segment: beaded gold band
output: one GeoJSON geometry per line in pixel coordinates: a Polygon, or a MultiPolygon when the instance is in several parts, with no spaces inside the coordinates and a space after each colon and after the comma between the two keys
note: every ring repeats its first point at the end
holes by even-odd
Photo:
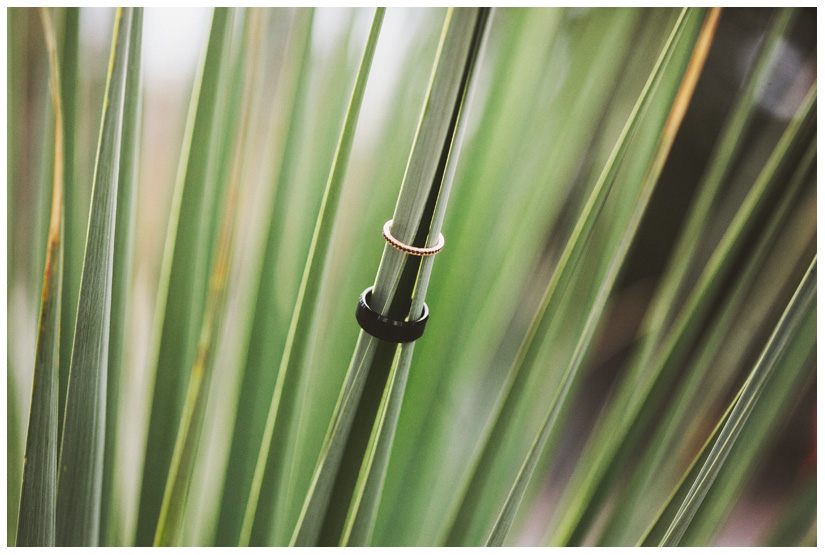
{"type": "Polygon", "coordinates": [[[391,233],[390,230],[393,220],[388,220],[383,227],[383,236],[390,245],[396,249],[408,254],[418,256],[431,256],[439,252],[444,248],[445,242],[443,235],[439,234],[438,242],[435,246],[424,248],[411,246],[403,243],[394,238],[391,233]]]}

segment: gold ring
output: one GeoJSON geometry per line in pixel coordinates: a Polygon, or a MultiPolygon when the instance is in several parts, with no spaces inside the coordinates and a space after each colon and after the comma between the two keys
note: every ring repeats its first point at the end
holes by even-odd
{"type": "Polygon", "coordinates": [[[445,242],[443,235],[439,233],[439,238],[437,244],[432,247],[423,248],[407,245],[399,241],[391,235],[390,228],[392,224],[392,220],[388,220],[383,227],[383,236],[390,245],[396,249],[408,254],[418,256],[431,256],[437,253],[443,249],[445,242]]]}

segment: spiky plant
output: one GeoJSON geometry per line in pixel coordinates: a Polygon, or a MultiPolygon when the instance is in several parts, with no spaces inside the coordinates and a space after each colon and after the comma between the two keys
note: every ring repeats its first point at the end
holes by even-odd
{"type": "Polygon", "coordinates": [[[143,75],[144,9],[116,9],[108,57],[80,34],[90,10],[8,8],[7,325],[8,541],[10,545],[815,545],[816,476],[812,466],[816,335],[816,146],[815,13],[810,10],[479,8],[387,10],[214,8],[196,72],[171,82],[143,75]],[[398,330],[428,313],[426,332],[414,342],[392,340],[398,330]],[[416,254],[444,236],[445,249],[430,257],[416,254]],[[758,510],[761,528],[745,525],[758,510]]]}

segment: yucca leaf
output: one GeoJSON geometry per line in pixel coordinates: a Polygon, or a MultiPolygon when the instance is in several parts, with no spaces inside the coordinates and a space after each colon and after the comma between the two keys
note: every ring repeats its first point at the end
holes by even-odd
{"type": "Polygon", "coordinates": [[[66,7],[65,12],[62,46],[60,50],[61,99],[64,124],[64,143],[63,178],[64,182],[63,215],[65,234],[63,238],[64,250],[63,280],[60,328],[65,331],[60,335],[60,367],[65,371],[59,372],[58,430],[58,446],[62,430],[66,393],[71,357],[73,335],[69,332],[75,324],[80,278],[82,267],[83,248],[89,207],[78,206],[84,201],[75,172],[75,146],[78,138],[77,101],[78,76],[79,22],[79,7],[66,7]]]}
{"type": "MultiPolygon", "coordinates": [[[[643,366],[638,359],[634,361],[617,394],[601,416],[601,423],[594,437],[600,437],[599,443],[592,443],[594,450],[602,447],[598,456],[588,453],[588,458],[599,457],[608,452],[604,444],[617,448],[608,464],[589,478],[594,479],[595,489],[602,497],[594,496],[587,510],[593,512],[602,501],[613,479],[634,453],[645,429],[651,425],[671,381],[677,378],[676,370],[689,353],[692,343],[703,330],[700,323],[714,307],[712,300],[718,293],[737,253],[743,249],[752,234],[750,230],[760,221],[760,214],[769,208],[768,199],[775,197],[775,190],[793,168],[811,131],[811,107],[815,101],[815,94],[812,90],[785,132],[722,237],[688,297],[673,320],[673,327],[659,343],[655,355],[645,354],[645,344],[636,355],[641,356],[653,356],[643,366]],[[638,414],[635,422],[629,418],[632,413],[638,414]],[[624,438],[622,442],[617,442],[620,436],[624,438]]],[[[568,491],[573,495],[579,495],[583,490],[571,484],[568,491]]]]}
{"type": "Polygon", "coordinates": [[[7,547],[16,546],[16,539],[20,498],[20,493],[22,482],[23,449],[21,445],[20,430],[21,425],[18,421],[17,394],[12,372],[7,370],[7,457],[8,461],[7,468],[7,547]]]}
{"type": "Polygon", "coordinates": [[[137,186],[137,175],[141,105],[142,74],[141,57],[143,18],[143,8],[135,8],[132,18],[129,51],[129,64],[126,76],[117,200],[112,277],[111,311],[108,359],[106,405],[106,424],[101,505],[100,545],[118,544],[117,516],[119,508],[114,504],[116,471],[115,462],[119,394],[127,330],[126,319],[132,270],[137,186]]]}
{"type": "MultiPolygon", "coordinates": [[[[504,76],[491,82],[481,118],[460,161],[452,210],[462,217],[448,218],[444,231],[452,247],[439,256],[443,268],[434,274],[430,303],[452,307],[432,322],[415,358],[399,422],[399,434],[406,439],[394,445],[374,543],[400,545],[437,543],[460,487],[461,476],[472,460],[465,454],[474,451],[501,389],[504,377],[541,294],[548,258],[557,259],[556,246],[548,248],[548,237],[555,237],[565,195],[587,191],[596,180],[578,176],[576,168],[592,164],[586,153],[594,151],[592,136],[616,110],[619,120],[633,107],[617,102],[619,111],[608,98],[635,99],[642,85],[635,79],[623,79],[631,93],[605,94],[619,84],[617,76],[625,73],[626,41],[638,36],[639,14],[634,10],[589,11],[528,9],[498,11],[491,34],[491,55],[518,39],[517,45],[503,58],[483,62],[492,74],[504,76]],[[537,260],[541,260],[541,277],[533,277],[537,260]],[[422,523],[405,527],[404,522],[422,523]],[[502,152],[519,153],[502,157],[502,152]]],[[[487,498],[506,494],[505,472],[516,472],[521,461],[501,461],[483,494],[487,498]]],[[[658,23],[642,36],[658,48],[661,28],[658,23]]],[[[596,134],[612,145],[620,128],[596,134]]],[[[543,406],[548,400],[521,403],[525,411],[543,406]]],[[[487,530],[477,532],[467,544],[483,543],[487,530]]],[[[513,443],[523,443],[529,433],[509,434],[513,443]]],[[[646,60],[642,70],[645,78],[655,60],[646,60]]],[[[492,501],[492,512],[500,507],[500,496],[492,501]]],[[[532,392],[547,391],[547,386],[535,386],[532,392]]],[[[562,213],[575,214],[578,209],[565,209],[562,213]]]]}
{"type": "MultiPolygon", "coordinates": [[[[300,467],[309,470],[308,478],[300,483],[299,490],[305,496],[314,473],[317,460],[332,418],[360,328],[356,325],[336,326],[337,322],[352,323],[353,300],[374,277],[374,265],[380,258],[384,243],[376,240],[376,231],[383,225],[397,200],[397,184],[402,181],[407,159],[401,156],[382,156],[380,152],[361,148],[360,165],[352,166],[342,201],[346,207],[367,201],[363,212],[344,211],[337,227],[329,263],[329,275],[343,278],[326,281],[318,309],[330,316],[318,326],[316,337],[322,338],[325,348],[314,351],[307,390],[313,397],[312,407],[305,406],[302,412],[302,451],[300,467]]],[[[393,85],[392,105],[397,107],[392,115],[381,123],[379,143],[385,145],[386,152],[405,153],[410,151],[421,106],[425,96],[445,10],[433,10],[415,22],[419,30],[426,29],[424,42],[417,41],[405,53],[397,52],[395,60],[384,57],[392,52],[382,48],[382,44],[394,35],[385,33],[378,45],[375,72],[379,75],[389,67],[398,66],[409,68],[393,85]]],[[[392,10],[387,13],[386,28],[391,28],[401,21],[407,22],[410,12],[392,10]]],[[[367,106],[372,105],[380,90],[368,87],[364,101],[367,106]]],[[[357,137],[355,152],[359,153],[357,137]]],[[[299,513],[304,501],[302,496],[299,513]]]]}
{"type": "MultiPolygon", "coordinates": [[[[302,8],[296,15],[296,48],[303,47],[294,106],[290,108],[289,132],[277,178],[266,253],[266,277],[262,275],[255,334],[250,348],[248,369],[262,375],[262,385],[256,393],[257,436],[251,448],[258,456],[280,374],[280,362],[284,360],[310,250],[330,175],[330,167],[335,156],[350,97],[341,91],[349,91],[358,68],[363,36],[350,27],[355,14],[355,9],[345,9],[343,32],[334,33],[335,39],[326,55],[312,37],[320,11],[302,8]],[[314,145],[312,149],[303,148],[308,144],[314,145]]],[[[290,373],[284,377],[281,399],[266,463],[268,473],[262,483],[253,526],[248,540],[251,545],[283,545],[288,542],[311,467],[302,468],[305,445],[302,441],[302,419],[305,413],[304,398],[313,359],[321,349],[312,346],[305,354],[291,353],[290,373]]],[[[305,333],[296,333],[293,351],[301,345],[313,345],[318,334],[314,314],[308,311],[312,303],[304,306],[305,333]]],[[[244,517],[252,489],[246,487],[240,517],[244,517]]],[[[248,457],[250,483],[259,457],[248,457]]],[[[333,213],[328,205],[329,217],[333,213]]]]}
{"type": "Polygon", "coordinates": [[[56,541],[58,545],[97,545],[99,537],[100,501],[102,482],[105,427],[107,370],[113,258],[122,122],[124,115],[124,88],[129,58],[130,32],[133,13],[131,9],[117,9],[96,166],[79,301],[60,455],[57,496],[56,541]]]}
{"type": "Polygon", "coordinates": [[[277,325],[279,313],[275,300],[275,263],[280,246],[277,238],[282,229],[286,194],[293,181],[287,178],[296,156],[298,142],[297,123],[306,93],[308,73],[309,46],[313,9],[298,9],[293,18],[288,46],[276,96],[288,107],[284,112],[277,112],[278,120],[271,126],[277,149],[273,165],[279,173],[269,218],[269,229],[265,243],[257,293],[254,297],[253,318],[248,347],[242,360],[243,373],[229,455],[230,464],[226,472],[215,539],[215,544],[221,546],[237,546],[255,468],[256,458],[248,455],[260,444],[277,375],[270,371],[269,363],[283,347],[277,325]]]}
{"type": "Polygon", "coordinates": [[[754,118],[757,105],[768,84],[774,60],[778,55],[780,41],[793,20],[795,12],[793,8],[784,8],[775,15],[773,22],[764,39],[747,81],[735,104],[727,117],[713,153],[704,172],[695,197],[662,279],[662,286],[657,289],[655,298],[643,324],[645,339],[645,348],[652,349],[661,341],[667,330],[666,321],[670,308],[681,288],[685,286],[682,277],[689,266],[703,236],[701,230],[706,224],[706,219],[745,143],[746,131],[754,118]]]}
{"type": "MultiPolygon", "coordinates": [[[[138,40],[139,11],[120,9],[118,42],[128,37],[119,119],[121,140],[110,151],[119,156],[110,197],[110,274],[90,288],[95,249],[79,235],[100,218],[103,178],[94,157],[104,93],[112,101],[112,76],[101,73],[111,40],[97,24],[104,12],[52,9],[60,68],[63,133],[62,284],[59,297],[55,500],[89,477],[99,501],[66,503],[52,520],[59,544],[62,524],[99,519],[96,532],[63,544],[166,545],[491,545],[660,543],[727,423],[747,377],[816,251],[816,107],[815,76],[811,9],[726,10],[683,125],[677,125],[689,96],[682,82],[708,9],[573,8],[395,9],[387,11],[356,121],[351,106],[373,12],[362,9],[275,9],[252,47],[254,10],[156,14],[173,37],[179,15],[202,41],[195,61],[188,34],[155,71],[160,36],[138,40]],[[395,319],[414,318],[427,300],[431,315],[426,334],[413,345],[388,344],[364,334],[352,319],[358,293],[372,283],[372,307],[395,319]],[[83,314],[94,311],[107,284],[110,306],[94,388],[91,366],[71,362],[83,314]],[[58,458],[77,443],[60,444],[84,395],[102,409],[75,430],[95,434],[82,455],[95,459],[68,477],[58,458]],[[131,146],[135,71],[141,49],[146,49],[145,139],[140,158],[131,146]],[[407,243],[427,246],[442,231],[448,247],[436,258],[418,259],[390,249],[377,233],[391,216],[394,234],[407,243]],[[342,161],[342,134],[358,123],[342,161]],[[260,56],[253,87],[247,61],[260,56]],[[134,251],[122,231],[135,224],[134,251]]],[[[29,404],[42,398],[35,372],[49,229],[55,140],[46,57],[36,10],[12,8],[9,16],[8,188],[8,542],[16,544],[29,404]]],[[[794,484],[771,476],[796,471],[799,451],[778,453],[779,439],[809,429],[815,379],[816,318],[811,304],[677,544],[752,543],[816,544],[816,516],[804,466],[794,484]],[[764,517],[745,526],[741,518],[771,485],[764,517]]]]}
{"type": "Polygon", "coordinates": [[[211,30],[192,94],[164,252],[155,318],[153,345],[149,360],[154,381],[147,444],[151,446],[145,453],[136,536],[135,543],[140,546],[152,545],[163,498],[164,480],[157,477],[167,475],[174,448],[175,435],[182,411],[189,372],[193,363],[207,285],[205,275],[198,269],[207,268],[212,246],[212,226],[218,212],[211,205],[218,195],[217,176],[207,170],[218,151],[218,143],[226,133],[220,124],[219,95],[228,85],[228,57],[233,17],[233,12],[227,8],[216,8],[213,14],[211,30]],[[189,241],[197,237],[194,249],[189,241]]]}
{"type": "Polygon", "coordinates": [[[720,436],[721,432],[728,420],[733,409],[741,394],[741,389],[735,397],[700,450],[695,457],[666,504],[662,508],[658,516],[651,525],[639,545],[643,546],[656,546],[666,531],[668,526],[679,509],[679,505],[687,493],[707,459],[712,447],[720,436]]]}
{"type": "Polygon", "coordinates": [[[812,304],[807,311],[795,334],[789,338],[790,342],[783,357],[778,361],[772,375],[766,383],[763,393],[723,464],[679,543],[687,546],[710,545],[725,523],[729,522],[730,513],[739,503],[743,496],[744,487],[753,480],[770,449],[774,448],[788,417],[801,395],[809,391],[813,383],[816,336],[816,311],[812,304]]]}
{"type": "MultiPolygon", "coordinates": [[[[724,124],[699,188],[698,196],[691,209],[663,282],[652,305],[655,309],[646,315],[660,324],[651,328],[653,334],[659,335],[666,314],[660,307],[671,303],[682,280],[677,277],[684,274],[686,260],[690,260],[702,235],[701,230],[712,203],[741,146],[745,128],[752,118],[764,86],[771,71],[777,43],[787,28],[793,14],[793,9],[780,11],[769,29],[745,84],[724,124]]],[[[769,225],[748,263],[748,268],[741,271],[736,293],[729,296],[722,314],[714,324],[714,331],[708,333],[703,353],[692,367],[697,370],[685,373],[689,378],[677,392],[681,401],[672,402],[668,409],[670,414],[661,420],[668,426],[661,426],[657,438],[651,441],[644,458],[636,467],[632,485],[628,486],[620,504],[625,510],[614,511],[600,539],[601,545],[624,545],[634,537],[633,527],[630,522],[635,510],[649,505],[650,496],[641,504],[645,492],[649,491],[650,482],[667,464],[666,458],[673,448],[669,440],[680,437],[676,431],[688,406],[695,406],[690,394],[708,380],[702,368],[709,368],[709,360],[718,348],[746,293],[748,285],[755,276],[755,266],[759,264],[779,225],[791,207],[795,194],[790,191],[783,197],[784,209],[775,211],[769,225]]],[[[719,377],[729,374],[715,373],[719,377]]]]}
{"type": "MultiPolygon", "coordinates": [[[[380,341],[362,332],[359,337],[301,515],[292,538],[292,545],[339,544],[364,453],[398,345],[380,341]]],[[[455,135],[457,118],[475,56],[471,49],[479,47],[477,37],[484,26],[486,15],[475,10],[450,10],[447,14],[438,57],[430,82],[430,87],[394,215],[393,233],[399,240],[421,244],[427,241],[434,243],[440,228],[446,197],[442,199],[440,209],[436,209],[436,201],[442,186],[447,155],[455,135]]],[[[427,278],[415,290],[416,299],[411,299],[419,268],[417,263],[403,269],[404,255],[387,246],[384,251],[372,297],[373,309],[401,320],[421,309],[427,278]]]]}
{"type": "Polygon", "coordinates": [[[633,442],[627,438],[630,433],[636,439],[644,421],[636,418],[651,417],[652,412],[641,410],[646,406],[652,406],[663,393],[663,384],[666,379],[672,379],[676,366],[687,355],[687,349],[701,329],[699,323],[712,307],[712,299],[722,285],[724,276],[734,262],[733,254],[741,249],[761,210],[767,201],[766,191],[776,186],[779,178],[799,155],[800,146],[810,133],[816,95],[815,86],[809,93],[730,224],[667,334],[658,345],[655,354],[642,350],[639,359],[633,360],[629,371],[600,416],[600,423],[591,435],[581,459],[587,462],[578,466],[566,489],[562,504],[567,509],[550,542],[554,544],[567,544],[571,537],[580,537],[583,531],[578,525],[593,496],[604,489],[607,479],[613,474],[612,465],[620,449],[626,451],[633,442]]]}
{"type": "Polygon", "coordinates": [[[463,545],[477,500],[502,438],[502,431],[518,406],[517,393],[526,373],[521,370],[530,366],[530,357],[535,357],[541,342],[533,342],[533,338],[542,337],[541,328],[545,328],[549,323],[543,319],[544,314],[554,315],[554,310],[548,310],[552,303],[559,303],[559,295],[569,282],[599,213],[615,180],[621,162],[660,81],[667,61],[672,54],[684,27],[687,14],[683,11],[627,121],[610,157],[599,178],[578,221],[575,229],[551,277],[530,327],[508,376],[508,384],[495,412],[496,418],[486,431],[483,446],[474,456],[470,471],[465,477],[462,490],[448,523],[445,541],[446,545],[463,545]]]}
{"type": "MultiPolygon", "coordinates": [[[[759,418],[751,417],[749,426],[755,434],[751,437],[747,434],[742,436],[735,450],[746,451],[741,449],[743,444],[764,445],[764,439],[776,425],[777,415],[782,415],[783,406],[787,411],[789,401],[793,400],[794,388],[798,386],[810,366],[810,360],[813,343],[815,314],[809,314],[781,362],[768,387],[768,395],[756,406],[759,418]],[[768,404],[773,405],[769,414],[762,408],[768,404]]],[[[660,541],[709,455],[742,391],[741,387],[713,432],[693,460],[661,509],[658,515],[640,541],[640,545],[655,546],[660,541]]],[[[740,484],[747,470],[737,469],[738,478],[731,476],[724,476],[716,481],[717,485],[721,484],[728,488],[724,478],[740,484]]],[[[751,448],[743,461],[747,465],[756,461],[758,451],[751,448]]],[[[722,517],[718,514],[713,516],[719,525],[722,517]]],[[[700,509],[700,515],[708,505],[704,505],[700,509]]],[[[723,472],[732,466],[725,465],[723,472]]],[[[733,498],[727,494],[728,500],[733,498]]]]}
{"type": "MultiPolygon", "coordinates": [[[[242,231],[243,224],[236,220],[229,270],[226,299],[218,320],[213,353],[210,357],[221,372],[208,380],[209,399],[205,409],[204,434],[194,464],[180,542],[184,545],[203,545],[218,511],[212,506],[218,494],[212,484],[217,482],[218,478],[213,460],[216,455],[214,442],[222,443],[222,423],[218,421],[229,416],[222,407],[234,379],[226,374],[237,373],[238,367],[226,359],[227,353],[236,349],[232,342],[232,330],[237,324],[234,291],[244,287],[246,278],[235,265],[244,259],[238,248],[245,240],[242,231]]],[[[238,127],[242,118],[242,102],[229,100],[243,98],[248,42],[245,38],[245,24],[241,24],[249,14],[248,10],[236,11],[236,22],[233,32],[229,86],[222,88],[219,103],[222,112],[219,126],[222,130],[215,155],[217,164],[209,171],[216,175],[217,194],[204,200],[204,211],[210,211],[215,217],[201,221],[199,235],[211,237],[209,249],[199,260],[195,272],[208,276],[212,270],[219,246],[223,209],[229,201],[229,191],[233,176],[238,127]]],[[[250,150],[246,155],[241,191],[236,213],[246,213],[243,207],[253,188],[249,182],[256,171],[254,164],[255,155],[250,150]]],[[[262,95],[259,89],[254,102],[253,111],[261,110],[262,95]]],[[[204,297],[204,309],[208,297],[204,297]]]]}
{"type": "Polygon", "coordinates": [[[691,98],[708,53],[719,17],[720,8],[710,13],[697,40],[693,55],[687,68],[679,90],[676,95],[671,112],[664,123],[661,140],[637,199],[636,207],[622,234],[621,242],[610,263],[610,269],[601,286],[596,301],[592,307],[585,328],[580,336],[572,359],[562,379],[562,383],[550,408],[542,428],[521,468],[487,541],[487,545],[498,546],[502,545],[515,517],[516,510],[524,495],[541,453],[560,412],[563,403],[596,330],[596,326],[607,302],[608,297],[643,216],[654,187],[659,177],[691,98]]]}
{"type": "MultiPolygon", "coordinates": [[[[339,139],[338,147],[333,161],[316,224],[289,330],[267,419],[240,540],[240,545],[248,545],[255,526],[264,531],[255,533],[256,537],[266,536],[273,523],[260,520],[257,514],[258,504],[272,505],[271,495],[276,491],[283,495],[281,484],[271,482],[281,480],[285,469],[272,468],[276,460],[271,448],[276,421],[279,417],[291,421],[294,417],[295,405],[299,376],[307,348],[307,344],[318,299],[342,188],[349,160],[362,102],[384,14],[384,8],[377,8],[351,97],[348,111],[339,139]],[[267,477],[269,483],[264,487],[263,482],[267,477]]],[[[281,430],[289,431],[287,427],[281,426],[281,430]]]]}
{"type": "Polygon", "coordinates": [[[729,329],[740,315],[740,310],[748,292],[756,278],[759,267],[764,264],[769,248],[776,239],[781,225],[788,217],[801,189],[808,179],[816,153],[816,145],[814,141],[784,193],[781,201],[772,214],[746,263],[742,266],[735,284],[725,300],[724,305],[698,348],[696,358],[685,373],[686,377],[667,409],[641,460],[637,463],[635,473],[622,498],[623,511],[614,513],[599,543],[603,545],[623,545],[635,540],[634,527],[630,522],[635,512],[641,509],[653,499],[651,483],[662,477],[676,462],[672,456],[677,447],[676,442],[685,439],[685,427],[695,421],[690,418],[690,412],[704,405],[709,412],[717,399],[714,393],[727,391],[735,375],[713,371],[716,367],[714,359],[724,344],[729,329]]]}
{"type": "MultiPolygon", "coordinates": [[[[536,434],[557,389],[562,386],[563,372],[576,355],[574,349],[586,327],[584,318],[598,302],[600,285],[611,270],[609,254],[621,248],[620,242],[627,222],[631,220],[635,201],[645,194],[640,185],[649,180],[650,164],[659,149],[661,130],[670,112],[683,71],[694,48],[694,42],[702,21],[702,13],[696,13],[688,20],[684,33],[689,39],[681,40],[668,63],[668,71],[664,75],[632,146],[632,154],[628,154],[612,187],[613,192],[608,198],[575,271],[578,279],[572,280],[552,311],[555,315],[542,333],[542,340],[526,375],[518,377],[521,391],[515,398],[522,399],[510,420],[511,431],[529,427],[531,436],[536,434]]],[[[512,433],[501,437],[499,463],[491,472],[500,473],[503,467],[508,477],[496,495],[487,495],[487,504],[481,508],[487,515],[486,528],[475,527],[472,543],[484,541],[489,531],[490,517],[499,510],[511,483],[522,462],[522,454],[530,448],[530,444],[507,439],[512,433]]],[[[528,514],[540,507],[541,484],[555,478],[560,469],[546,467],[559,462],[558,445],[568,432],[562,427],[550,431],[540,466],[547,469],[533,479],[531,503],[517,518],[521,534],[529,525],[528,514]]],[[[560,405],[557,420],[568,422],[579,414],[577,399],[587,378],[586,374],[572,380],[565,401],[560,405]]],[[[634,51],[619,74],[647,75],[650,65],[641,66],[634,51]]],[[[671,29],[675,18],[650,15],[639,23],[644,30],[650,26],[671,29]]],[[[647,46],[635,46],[634,50],[645,48],[658,55],[667,36],[654,41],[648,39],[647,46]]],[[[593,169],[581,178],[580,185],[598,180],[596,160],[584,163],[593,164],[593,169]]],[[[602,150],[612,148],[615,137],[600,139],[590,148],[602,150]]],[[[599,353],[583,351],[582,367],[590,366],[599,353]]],[[[632,89],[630,100],[636,100],[637,89],[632,89]]],[[[550,269],[561,262],[547,260],[550,269]]],[[[610,151],[606,150],[599,159],[608,159],[610,151]]],[[[617,110],[612,102],[606,113],[617,110]]],[[[581,521],[586,523],[590,517],[586,514],[581,521]]],[[[574,209],[574,214],[580,214],[582,209],[574,209]]],[[[536,537],[531,542],[542,541],[536,537]]]]}
{"type": "MultiPolygon", "coordinates": [[[[323,354],[327,351],[324,328],[329,332],[329,321],[324,317],[316,317],[324,314],[323,301],[336,291],[343,296],[329,264],[335,249],[332,243],[341,242],[333,233],[317,298],[316,307],[307,342],[311,347],[303,358],[300,386],[296,395],[296,407],[289,434],[275,433],[288,439],[281,457],[289,463],[284,466],[286,485],[282,518],[277,519],[273,539],[278,546],[289,541],[302,508],[338,391],[350,350],[350,344],[334,357],[334,366],[338,369],[335,380],[330,380],[329,370],[322,365],[323,354]],[[324,390],[326,402],[320,407],[322,397],[315,396],[324,390]]],[[[323,78],[311,100],[317,106],[322,107],[310,120],[307,139],[318,145],[320,153],[330,153],[323,157],[331,161],[335,155],[339,130],[345,119],[350,98],[347,94],[330,94],[331,91],[349,91],[359,68],[365,35],[370,18],[361,19],[361,15],[374,15],[371,10],[347,9],[347,17],[341,17],[345,30],[339,34],[335,50],[323,59],[322,72],[323,78]]],[[[319,209],[329,174],[329,167],[322,164],[309,164],[303,159],[300,173],[308,183],[318,184],[307,189],[307,194],[295,197],[294,202],[305,196],[303,203],[319,209]]],[[[306,245],[300,252],[308,252],[314,230],[312,217],[287,224],[296,230],[306,245]]],[[[338,203],[341,208],[349,206],[343,195],[349,194],[354,177],[352,171],[348,170],[338,203]]],[[[303,257],[290,264],[293,269],[302,269],[303,257]]],[[[336,230],[342,226],[337,215],[346,212],[340,208],[336,213],[336,230]]],[[[296,294],[302,276],[296,275],[296,294]]],[[[335,321],[348,321],[350,314],[335,321]]],[[[351,152],[350,159],[356,158],[351,152]]]]}
{"type": "Polygon", "coordinates": [[[64,155],[63,124],[60,94],[60,77],[55,30],[48,8],[40,8],[49,59],[51,77],[50,84],[55,120],[54,171],[51,217],[46,255],[40,316],[32,391],[32,398],[27,436],[16,541],[18,546],[53,546],[55,541],[55,514],[57,475],[57,425],[61,298],[63,267],[63,159],[64,155]]]}
{"type": "Polygon", "coordinates": [[[244,60],[244,95],[241,105],[241,121],[237,131],[237,137],[227,200],[224,209],[220,234],[209,283],[209,289],[199,341],[181,421],[169,471],[155,539],[155,545],[178,545],[180,541],[186,504],[204,421],[210,382],[214,366],[213,353],[223,310],[229,276],[229,265],[233,248],[233,235],[239,194],[245,179],[245,152],[252,133],[253,99],[260,82],[259,59],[266,11],[253,8],[247,15],[245,22],[246,51],[249,59],[244,60]]]}
{"type": "Polygon", "coordinates": [[[36,364],[37,338],[42,299],[41,293],[52,201],[54,130],[50,97],[48,57],[43,45],[41,20],[35,9],[18,7],[7,9],[8,39],[7,43],[8,81],[7,130],[9,139],[7,153],[7,316],[9,324],[7,330],[9,401],[8,412],[7,539],[9,546],[14,546],[21,491],[26,429],[31,396],[32,372],[36,364]]]}
{"type": "MultiPolygon", "coordinates": [[[[7,546],[15,546],[18,513],[19,509],[24,446],[22,417],[18,405],[19,396],[16,377],[19,371],[13,360],[13,350],[9,347],[7,351],[7,412],[7,440],[6,444],[7,450],[7,546]]],[[[22,114],[10,108],[21,104],[21,79],[16,78],[25,66],[21,56],[22,44],[21,37],[25,35],[25,30],[18,23],[22,9],[8,8],[7,13],[7,66],[8,70],[7,97],[7,137],[15,137],[17,129],[21,127],[22,114]]],[[[14,246],[18,235],[15,233],[16,221],[12,207],[16,206],[17,195],[20,172],[19,165],[14,163],[20,145],[19,141],[12,140],[8,142],[7,185],[7,220],[6,224],[7,244],[6,256],[7,272],[7,299],[11,298],[18,261],[14,246]]],[[[14,314],[11,307],[7,307],[7,320],[11,321],[14,314]]],[[[7,330],[7,345],[12,346],[12,335],[7,330]]]]}
{"type": "Polygon", "coordinates": [[[701,468],[675,515],[660,541],[659,546],[675,546],[679,542],[715,479],[764,389],[765,385],[804,319],[816,296],[816,256],[792,299],[744,385],[742,391],[727,420],[701,468]]]}
{"type": "MultiPolygon", "coordinates": [[[[402,345],[393,362],[361,467],[340,544],[355,546],[370,544],[386,475],[391,448],[393,444],[398,420],[412,358],[414,343],[402,345]]],[[[469,106],[476,83],[476,67],[482,54],[490,27],[488,21],[493,15],[481,11],[477,20],[465,67],[465,81],[458,111],[456,127],[439,196],[446,198],[451,190],[467,123],[469,106]]],[[[433,258],[429,257],[422,262],[418,278],[418,283],[414,292],[411,314],[419,310],[431,275],[433,258]]],[[[437,204],[430,233],[442,229],[446,202],[437,204]]]]}
{"type": "MultiPolygon", "coordinates": [[[[640,542],[640,546],[655,546],[659,544],[680,508],[683,501],[695,482],[720,436],[744,390],[744,386],[739,391],[720,420],[715,429],[695,458],[666,503],[640,542]]],[[[789,394],[812,365],[811,352],[813,344],[815,313],[810,310],[803,325],[807,332],[797,336],[779,365],[768,388],[768,393],[772,393],[775,386],[779,385],[777,393],[787,402],[789,394]]],[[[756,407],[764,406],[764,401],[756,407]]]]}

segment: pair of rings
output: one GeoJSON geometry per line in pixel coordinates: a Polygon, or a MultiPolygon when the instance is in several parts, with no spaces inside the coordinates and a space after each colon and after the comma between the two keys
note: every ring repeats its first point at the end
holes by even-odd
{"type": "MultiPolygon", "coordinates": [[[[411,321],[399,321],[388,318],[370,308],[369,303],[374,287],[369,287],[360,296],[356,313],[356,319],[363,330],[376,338],[395,343],[408,343],[416,340],[423,335],[429,315],[429,311],[425,302],[423,308],[423,314],[418,319],[411,321]]],[[[431,256],[442,250],[445,242],[441,233],[435,246],[422,248],[404,244],[391,235],[392,220],[388,220],[383,227],[383,235],[388,244],[404,253],[416,256],[431,256]]]]}

